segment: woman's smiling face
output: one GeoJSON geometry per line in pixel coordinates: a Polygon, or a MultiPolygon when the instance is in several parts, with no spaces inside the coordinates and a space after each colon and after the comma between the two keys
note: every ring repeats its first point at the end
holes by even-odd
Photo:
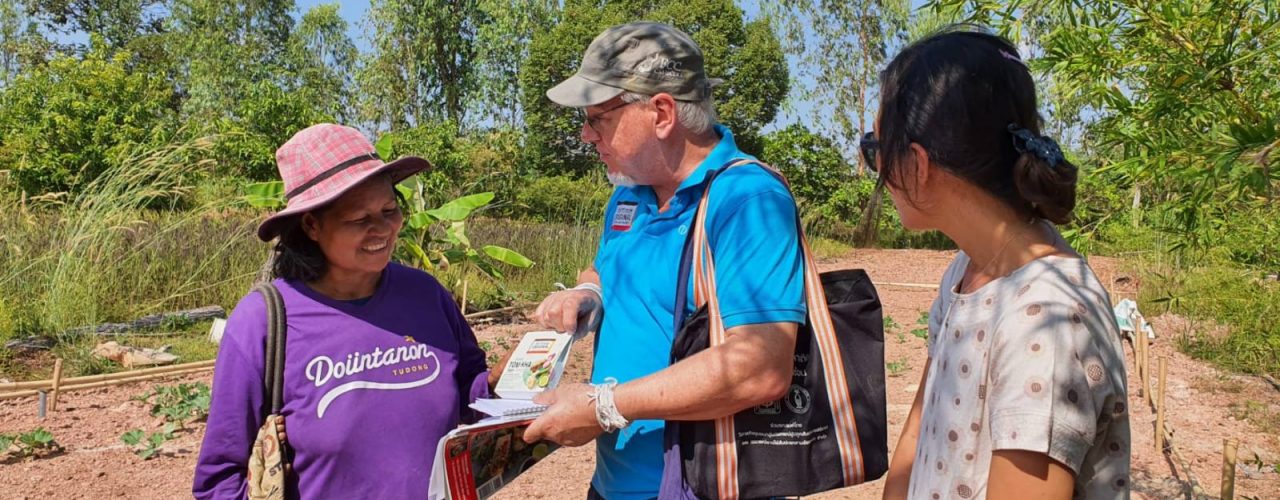
{"type": "Polygon", "coordinates": [[[378,176],[356,186],[329,205],[319,215],[307,214],[303,216],[302,224],[307,235],[317,243],[326,257],[330,273],[337,271],[346,274],[380,273],[388,265],[400,230],[403,224],[403,215],[397,203],[393,185],[386,176],[378,176]]]}

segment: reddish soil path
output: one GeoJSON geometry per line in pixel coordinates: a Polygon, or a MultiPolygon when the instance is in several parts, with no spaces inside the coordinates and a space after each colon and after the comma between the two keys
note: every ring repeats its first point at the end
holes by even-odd
{"type": "MultiPolygon", "coordinates": [[[[193,424],[164,446],[162,456],[145,461],[131,453],[119,440],[119,435],[135,427],[153,431],[160,425],[134,397],[151,389],[155,383],[141,383],[63,395],[59,411],[40,422],[35,416],[35,398],[0,401],[0,433],[23,432],[40,425],[50,430],[67,451],[37,460],[0,462],[0,498],[189,498],[191,473],[204,431],[204,424],[193,424]]],[[[1188,324],[1176,317],[1162,316],[1153,320],[1158,335],[1152,356],[1168,355],[1168,422],[1176,431],[1174,443],[1190,463],[1194,476],[1205,491],[1215,496],[1220,488],[1222,439],[1239,438],[1241,462],[1251,461],[1256,453],[1265,467],[1242,463],[1237,469],[1236,495],[1280,499],[1280,475],[1273,468],[1280,459],[1280,437],[1272,430],[1241,419],[1280,414],[1280,393],[1255,378],[1229,375],[1175,351],[1171,339],[1188,324]]],[[[934,290],[881,285],[879,290],[887,314],[900,326],[886,337],[886,361],[903,363],[900,374],[889,377],[887,390],[891,448],[908,411],[926,359],[923,341],[910,334],[921,312],[928,310],[934,290]]],[[[1132,354],[1129,350],[1134,464],[1134,498],[1184,498],[1185,478],[1179,467],[1154,451],[1152,437],[1155,415],[1141,403],[1132,371],[1132,354]]],[[[593,467],[594,449],[590,446],[559,450],[498,494],[497,499],[584,498],[593,467]]],[[[823,269],[866,268],[876,283],[936,283],[952,255],[948,252],[908,250],[856,250],[851,256],[822,262],[823,269]]],[[[528,324],[476,325],[479,338],[497,345],[514,345],[514,339],[535,327],[528,324]]],[[[878,498],[882,487],[879,482],[811,497],[821,499],[878,498]]],[[[569,380],[586,378],[590,342],[582,342],[570,362],[569,380]]],[[[1112,259],[1096,258],[1091,260],[1100,277],[1110,280],[1123,276],[1112,259]]],[[[1128,279],[1112,293],[1120,297],[1132,296],[1134,280],[1128,279]]],[[[210,380],[209,374],[171,379],[160,383],[210,380]]]]}

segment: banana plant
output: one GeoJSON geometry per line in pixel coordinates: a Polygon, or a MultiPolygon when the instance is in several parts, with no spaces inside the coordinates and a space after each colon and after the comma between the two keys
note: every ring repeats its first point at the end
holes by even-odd
{"type": "Polygon", "coordinates": [[[472,244],[466,233],[467,219],[477,210],[489,205],[494,199],[494,193],[487,192],[462,196],[433,209],[425,206],[423,185],[415,178],[400,184],[397,188],[403,198],[408,217],[399,237],[400,249],[410,257],[403,260],[427,270],[437,269],[442,271],[454,266],[462,268],[459,280],[455,285],[461,288],[460,304],[465,315],[469,280],[468,269],[477,269],[500,286],[503,274],[495,264],[501,263],[519,268],[527,268],[533,265],[533,261],[513,250],[495,245],[485,245],[478,248],[472,244]],[[438,226],[443,228],[433,233],[432,228],[438,226]]]}

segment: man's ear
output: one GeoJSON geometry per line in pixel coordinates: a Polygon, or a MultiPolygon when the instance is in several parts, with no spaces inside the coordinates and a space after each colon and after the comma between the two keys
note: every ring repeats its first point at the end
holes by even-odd
{"type": "Polygon", "coordinates": [[[669,137],[675,129],[678,120],[676,102],[669,94],[663,93],[659,93],[651,98],[649,102],[654,112],[655,135],[660,139],[665,139],[669,137]]]}
{"type": "Polygon", "coordinates": [[[318,237],[320,222],[320,220],[311,213],[307,212],[302,215],[299,222],[305,234],[314,241],[318,241],[318,237]]]}

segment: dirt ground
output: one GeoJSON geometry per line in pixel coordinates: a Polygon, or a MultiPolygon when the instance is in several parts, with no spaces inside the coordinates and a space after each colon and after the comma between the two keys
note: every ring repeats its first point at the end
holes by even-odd
{"type": "MultiPolygon", "coordinates": [[[[210,382],[211,374],[207,374],[65,394],[60,400],[60,409],[43,420],[37,419],[35,398],[0,401],[0,433],[26,432],[40,425],[50,430],[66,451],[29,461],[11,459],[0,463],[0,498],[128,498],[153,499],[190,497],[191,476],[205,426],[193,423],[165,445],[160,457],[143,461],[120,442],[119,435],[133,428],[158,429],[162,422],[149,416],[145,405],[130,398],[151,390],[154,385],[188,381],[210,382]]],[[[1180,318],[1165,315],[1151,319],[1157,334],[1152,357],[1168,356],[1167,422],[1174,430],[1173,444],[1187,461],[1196,485],[1214,498],[1220,492],[1223,439],[1238,438],[1240,463],[1236,470],[1236,494],[1242,498],[1280,498],[1280,475],[1275,468],[1280,459],[1280,439],[1274,427],[1266,428],[1244,419],[1280,415],[1280,393],[1258,378],[1227,374],[1175,351],[1174,336],[1192,326],[1180,318]]],[[[887,283],[935,284],[953,255],[949,252],[906,250],[856,250],[849,256],[820,263],[823,269],[865,268],[878,285],[886,314],[900,326],[886,334],[886,361],[904,364],[897,376],[889,376],[887,389],[891,452],[916,390],[926,359],[923,340],[910,334],[921,312],[927,310],[935,292],[931,289],[896,286],[887,283]]],[[[1130,401],[1133,437],[1133,490],[1135,498],[1190,498],[1193,485],[1180,464],[1154,450],[1153,435],[1155,415],[1142,401],[1133,371],[1132,350],[1127,350],[1130,376],[1130,401]]],[[[593,468],[594,450],[591,445],[559,450],[493,497],[499,499],[584,498],[593,468]]],[[[1119,269],[1112,259],[1094,258],[1091,262],[1100,277],[1113,284],[1113,300],[1133,296],[1139,283],[1119,269]]],[[[476,324],[479,340],[511,345],[521,333],[535,329],[531,324],[476,324]]],[[[818,499],[879,498],[883,481],[813,496],[818,499]]],[[[567,379],[578,380],[587,377],[589,341],[576,346],[567,379]]]]}

